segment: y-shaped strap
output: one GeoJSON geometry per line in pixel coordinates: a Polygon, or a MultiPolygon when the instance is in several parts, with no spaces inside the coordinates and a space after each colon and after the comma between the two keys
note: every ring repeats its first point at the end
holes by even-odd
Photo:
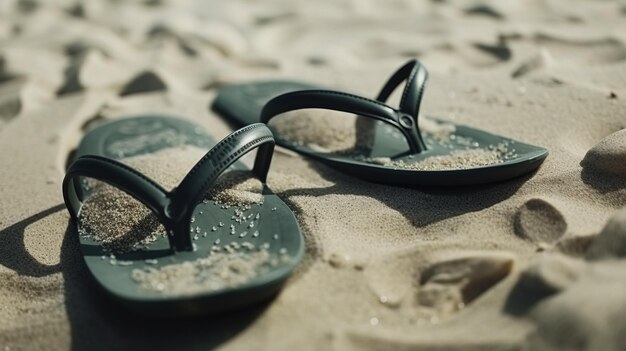
{"type": "Polygon", "coordinates": [[[256,157],[253,174],[265,183],[273,154],[274,140],[270,130],[264,125],[259,123],[245,127],[233,133],[214,146],[192,169],[175,189],[169,193],[154,181],[137,171],[117,161],[96,155],[85,155],[74,161],[66,173],[63,184],[63,194],[66,205],[73,219],[77,220],[83,199],[82,188],[79,182],[81,177],[89,177],[102,181],[119,188],[147,206],[157,217],[166,228],[171,247],[179,251],[190,250],[192,246],[188,228],[193,209],[224,171],[244,155],[258,147],[259,151],[256,157]]]}
{"type": "Polygon", "coordinates": [[[402,82],[406,81],[399,106],[399,110],[414,117],[416,124],[419,112],[424,90],[428,77],[428,73],[425,67],[417,60],[410,60],[393,74],[388,80],[378,95],[377,100],[381,102],[385,102],[393,92],[402,82]]]}
{"type": "Polygon", "coordinates": [[[271,99],[263,108],[261,114],[261,122],[266,123],[272,118],[283,113],[295,110],[304,109],[324,109],[340,111],[354,114],[375,119],[386,123],[398,129],[405,137],[409,146],[411,153],[418,153],[426,149],[414,118],[410,115],[396,110],[381,102],[346,93],[328,90],[303,90],[283,94],[271,99]]]}
{"type": "MultiPolygon", "coordinates": [[[[168,217],[183,226],[181,233],[188,231],[187,227],[192,213],[193,207],[213,185],[219,176],[233,164],[243,156],[254,149],[258,149],[252,173],[265,184],[271,161],[275,143],[272,132],[263,124],[257,123],[242,128],[223,139],[208,152],[191,170],[180,183],[178,187],[171,192],[170,196],[171,200],[167,209],[168,217]]],[[[189,235],[180,235],[176,237],[177,246],[191,246],[189,235]]]]}

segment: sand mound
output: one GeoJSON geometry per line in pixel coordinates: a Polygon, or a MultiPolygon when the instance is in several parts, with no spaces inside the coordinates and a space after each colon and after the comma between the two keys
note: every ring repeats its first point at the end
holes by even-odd
{"type": "Polygon", "coordinates": [[[622,176],[626,175],[626,129],[623,129],[608,136],[602,140],[596,145],[588,151],[584,158],[581,162],[581,166],[586,169],[598,171],[611,174],[622,175],[622,176]]]}
{"type": "Polygon", "coordinates": [[[550,278],[552,284],[559,284],[561,291],[538,303],[531,314],[532,319],[536,324],[536,330],[528,337],[528,347],[532,350],[598,350],[617,351],[623,349],[626,326],[623,316],[626,311],[626,305],[623,298],[626,293],[626,286],[622,283],[626,277],[624,270],[625,266],[623,262],[614,262],[610,264],[591,264],[588,268],[572,274],[566,273],[560,268],[560,282],[556,283],[554,276],[550,278]],[[576,280],[572,279],[574,274],[580,274],[576,280]]]}
{"type": "Polygon", "coordinates": [[[509,274],[513,266],[514,260],[513,256],[501,253],[485,252],[464,254],[459,253],[453,258],[433,263],[421,272],[420,279],[420,286],[417,297],[419,304],[436,310],[443,316],[464,307],[509,274]]]}
{"type": "Polygon", "coordinates": [[[207,197],[215,201],[220,204],[231,206],[241,206],[261,202],[262,198],[263,184],[249,171],[231,171],[222,175],[217,181],[213,188],[209,190],[207,197]]]}
{"type": "Polygon", "coordinates": [[[576,256],[580,257],[584,256],[592,242],[593,242],[596,236],[594,235],[565,235],[555,244],[555,248],[560,252],[567,255],[576,256]]]}
{"type": "Polygon", "coordinates": [[[581,261],[572,259],[562,255],[554,254],[543,254],[535,259],[523,273],[520,278],[520,284],[529,290],[541,295],[550,295],[561,291],[567,288],[575,282],[579,277],[584,266],[581,261]]]}
{"type": "Polygon", "coordinates": [[[122,253],[138,249],[150,244],[159,238],[165,236],[165,229],[153,213],[141,203],[122,191],[106,184],[101,183],[94,186],[94,191],[84,203],[80,213],[79,221],[81,228],[80,234],[91,238],[99,242],[105,249],[114,253],[122,253]]]}
{"type": "Polygon", "coordinates": [[[616,258],[626,258],[626,207],[616,212],[611,218],[591,245],[587,253],[587,259],[593,259],[616,258]]]}
{"type": "Polygon", "coordinates": [[[537,327],[528,340],[528,346],[533,350],[554,350],[566,348],[573,350],[622,350],[626,324],[622,316],[626,311],[626,305],[623,298],[626,288],[622,281],[626,278],[624,260],[614,260],[623,257],[626,250],[626,208],[615,213],[589,249],[586,261],[573,259],[557,254],[544,255],[535,260],[522,274],[519,283],[525,290],[528,298],[540,300],[533,308],[531,316],[537,327]]]}

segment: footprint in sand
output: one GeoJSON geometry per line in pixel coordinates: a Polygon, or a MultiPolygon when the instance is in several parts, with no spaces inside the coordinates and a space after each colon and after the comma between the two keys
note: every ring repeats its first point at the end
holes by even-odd
{"type": "Polygon", "coordinates": [[[443,251],[429,247],[418,247],[418,248],[389,256],[366,267],[365,272],[370,287],[381,303],[392,308],[410,309],[416,316],[440,320],[447,318],[475,300],[507,276],[512,270],[515,260],[512,254],[505,252],[457,250],[449,247],[443,251]],[[406,303],[411,298],[411,304],[406,303]]]}
{"type": "Polygon", "coordinates": [[[620,176],[626,175],[626,129],[622,129],[602,139],[599,143],[589,150],[581,162],[582,169],[620,176]]]}
{"type": "Polygon", "coordinates": [[[417,301],[419,305],[431,308],[437,311],[440,315],[445,316],[462,308],[474,300],[508,275],[512,268],[515,260],[513,256],[507,253],[495,252],[468,252],[456,254],[445,260],[434,262],[420,273],[420,285],[417,295],[417,301]]]}
{"type": "MultiPolygon", "coordinates": [[[[403,333],[391,328],[365,329],[355,329],[340,333],[334,341],[334,349],[349,350],[435,350],[468,350],[468,344],[472,350],[495,349],[511,349],[511,342],[498,336],[487,328],[480,331],[490,317],[485,316],[484,304],[468,313],[455,314],[469,305],[477,304],[482,297],[510,274],[515,264],[516,258],[510,253],[498,251],[467,251],[466,247],[472,244],[458,242],[454,244],[430,243],[423,243],[411,249],[397,252],[367,266],[364,272],[372,291],[381,297],[380,302],[396,310],[395,315],[411,315],[417,323],[403,333]],[[389,305],[389,301],[400,296],[404,297],[397,304],[389,305]],[[468,324],[473,327],[468,334],[468,324]]],[[[490,297],[498,299],[497,294],[506,293],[506,290],[500,290],[490,297]]]]}
{"type": "Polygon", "coordinates": [[[517,235],[537,243],[553,243],[563,236],[567,230],[567,224],[562,213],[549,202],[543,199],[538,198],[534,198],[525,202],[516,212],[514,222],[514,230],[517,235]]]}

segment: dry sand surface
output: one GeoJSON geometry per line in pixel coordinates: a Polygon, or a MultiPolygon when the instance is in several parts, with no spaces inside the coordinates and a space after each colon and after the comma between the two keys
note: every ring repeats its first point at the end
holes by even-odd
{"type": "Polygon", "coordinates": [[[165,1],[70,1],[1,0],[0,5],[0,325],[0,350],[130,349],[403,350],[620,350],[626,349],[626,10],[625,1],[413,1],[409,0],[283,1],[165,1]],[[431,78],[423,107],[424,113],[546,147],[551,154],[536,173],[503,183],[454,189],[404,188],[368,183],[337,172],[318,163],[280,150],[275,155],[268,184],[294,209],[306,239],[306,258],[280,294],[272,302],[237,312],[191,320],[140,320],[100,295],[91,283],[77,250],[76,232],[62,203],[61,184],[66,162],[85,130],[98,121],[139,113],[168,113],[198,122],[219,138],[229,134],[229,126],[207,108],[220,85],[258,78],[295,78],[373,96],[389,73],[413,56],[429,67],[431,78]]]}

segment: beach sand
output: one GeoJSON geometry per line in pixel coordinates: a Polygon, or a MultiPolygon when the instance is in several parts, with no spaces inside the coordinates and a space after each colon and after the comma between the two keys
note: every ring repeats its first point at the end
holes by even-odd
{"type": "Polygon", "coordinates": [[[626,86],[626,4],[622,1],[347,1],[63,1],[3,0],[0,4],[0,298],[0,350],[222,349],[227,350],[623,350],[626,346],[626,86]],[[282,149],[276,149],[268,184],[295,211],[306,240],[306,258],[278,296],[268,303],[225,314],[188,320],[140,319],[101,295],[91,282],[77,247],[76,231],[62,202],[61,183],[68,158],[86,130],[102,121],[140,113],[169,114],[192,120],[220,139],[233,129],[208,108],[221,85],[255,79],[292,78],[373,97],[391,72],[413,56],[419,58],[431,72],[422,113],[546,147],[551,153],[536,173],[505,182],[476,187],[412,189],[364,182],[282,149]]]}

